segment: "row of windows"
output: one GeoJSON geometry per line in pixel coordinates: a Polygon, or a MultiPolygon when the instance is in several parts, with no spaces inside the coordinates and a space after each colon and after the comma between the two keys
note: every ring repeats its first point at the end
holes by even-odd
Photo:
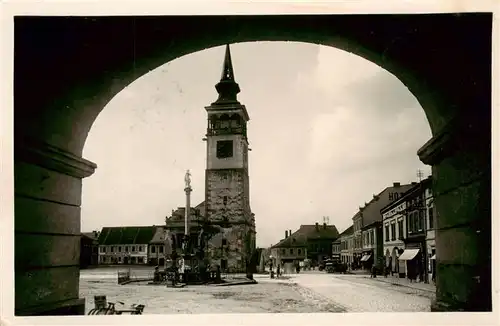
{"type": "MultiPolygon", "coordinates": [[[[425,214],[426,210],[416,210],[408,214],[408,232],[409,234],[423,231],[425,228],[425,214]]],[[[384,232],[385,236],[384,235],[385,241],[393,241],[399,238],[404,237],[404,231],[403,220],[401,219],[396,222],[392,222],[389,224],[385,224],[384,232]]],[[[428,224],[429,222],[428,228],[430,229],[434,228],[433,207],[427,210],[429,218],[428,224]]]]}
{"type": "Polygon", "coordinates": [[[367,232],[363,233],[363,240],[364,246],[370,245],[374,245],[375,241],[375,234],[374,229],[372,229],[367,232]]]}
{"type": "Polygon", "coordinates": [[[115,250],[117,250],[116,252],[122,252],[122,248],[124,248],[124,252],[128,252],[130,247],[130,251],[133,252],[137,251],[142,252],[143,250],[143,246],[123,246],[125,247],[119,246],[113,246],[105,247],[107,246],[102,246],[100,247],[100,251],[101,253],[110,252],[115,252],[115,250]]]}
{"type": "Polygon", "coordinates": [[[346,250],[353,247],[353,239],[350,239],[346,241],[342,241],[341,244],[341,250],[346,250]]]}
{"type": "MultiPolygon", "coordinates": [[[[295,253],[295,252],[294,248],[291,248],[288,250],[290,255],[294,255],[295,253]]],[[[297,255],[301,255],[302,253],[302,249],[298,248],[300,249],[297,249],[297,255]]],[[[286,254],[286,249],[282,248],[281,250],[281,254],[284,255],[286,254]]]]}
{"type": "Polygon", "coordinates": [[[131,264],[137,263],[141,264],[145,262],[144,257],[130,257],[132,258],[126,257],[122,258],[121,256],[115,257],[111,257],[101,256],[100,258],[100,262],[103,263],[123,263],[121,262],[128,263],[133,263],[131,264]]]}
{"type": "Polygon", "coordinates": [[[423,209],[418,211],[414,211],[409,214],[408,219],[408,232],[411,233],[422,231],[424,228],[424,213],[423,209]]]}
{"type": "Polygon", "coordinates": [[[385,241],[394,241],[398,238],[403,238],[404,236],[404,230],[403,221],[401,218],[400,220],[391,222],[390,224],[385,224],[385,241]]]}
{"type": "Polygon", "coordinates": [[[362,225],[362,221],[363,220],[359,219],[355,221],[354,220],[353,227],[353,231],[359,231],[361,229],[362,225]]]}
{"type": "MultiPolygon", "coordinates": [[[[156,253],[156,250],[157,246],[151,246],[150,248],[150,252],[152,253],[156,253]]],[[[158,251],[159,253],[163,253],[164,251],[164,246],[158,246],[158,251]]]]}

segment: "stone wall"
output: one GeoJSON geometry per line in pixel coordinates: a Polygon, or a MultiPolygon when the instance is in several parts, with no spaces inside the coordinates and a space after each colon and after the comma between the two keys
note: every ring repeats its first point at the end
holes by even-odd
{"type": "Polygon", "coordinates": [[[247,152],[247,142],[243,135],[231,135],[209,136],[207,142],[207,169],[222,169],[243,168],[247,165],[245,161],[247,156],[245,153],[247,152]],[[233,153],[232,157],[224,158],[218,158],[216,154],[217,152],[217,142],[225,140],[229,140],[233,141],[233,153]]]}
{"type": "Polygon", "coordinates": [[[245,190],[249,188],[245,186],[245,170],[206,170],[206,199],[207,217],[212,221],[219,221],[225,218],[230,222],[240,222],[244,221],[249,222],[251,217],[248,201],[248,194],[245,190]]]}
{"type": "Polygon", "coordinates": [[[252,252],[246,242],[245,238],[253,233],[252,227],[244,224],[236,224],[229,227],[222,228],[222,232],[217,234],[208,241],[208,256],[212,264],[216,264],[221,265],[221,260],[223,259],[227,260],[228,271],[233,272],[246,272],[246,262],[251,256],[252,252]],[[226,239],[226,244],[223,245],[222,239],[226,239]]]}

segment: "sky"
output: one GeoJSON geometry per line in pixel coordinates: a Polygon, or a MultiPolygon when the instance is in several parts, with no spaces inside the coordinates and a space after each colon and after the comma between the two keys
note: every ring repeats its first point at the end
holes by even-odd
{"type": "MultiPolygon", "coordinates": [[[[416,171],[420,168],[427,177],[432,169],[419,161],[417,151],[432,135],[423,110],[409,90],[393,75],[366,59],[335,48],[296,42],[253,42],[232,44],[231,51],[235,78],[241,89],[238,100],[247,107],[251,119],[248,124],[250,193],[251,208],[255,215],[257,234],[257,246],[266,247],[279,242],[287,230],[295,231],[303,224],[322,223],[325,216],[341,232],[352,224],[352,218],[360,206],[394,182],[407,183],[418,180],[416,171]]],[[[220,79],[225,48],[221,46],[190,54],[167,63],[136,80],[112,99],[97,118],[86,141],[83,156],[99,165],[94,174],[83,181],[82,210],[82,231],[87,232],[107,226],[162,225],[172,210],[185,205],[184,174],[189,168],[192,175],[192,205],[204,201],[206,143],[201,139],[205,136],[207,121],[205,107],[217,99],[215,85],[220,79]]]]}

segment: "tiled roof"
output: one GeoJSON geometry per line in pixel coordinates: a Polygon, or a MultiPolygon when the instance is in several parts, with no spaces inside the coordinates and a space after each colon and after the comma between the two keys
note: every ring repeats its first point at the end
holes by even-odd
{"type": "Polygon", "coordinates": [[[284,247],[299,247],[306,246],[308,240],[321,239],[325,239],[336,240],[339,236],[337,228],[333,225],[327,225],[326,228],[322,225],[301,225],[299,229],[291,235],[285,239],[281,240],[278,244],[274,245],[273,248],[284,247]]]}
{"type": "Polygon", "coordinates": [[[97,240],[97,237],[95,232],[82,232],[82,236],[84,236],[93,240],[97,240]]]}
{"type": "MultiPolygon", "coordinates": [[[[177,209],[173,211],[170,217],[167,217],[167,221],[180,220],[184,220],[185,216],[185,207],[178,207],[177,209]]],[[[196,215],[197,210],[198,212],[199,217],[205,216],[205,202],[202,202],[196,206],[191,208],[190,213],[192,219],[194,219],[196,215]]]]}
{"type": "Polygon", "coordinates": [[[199,212],[201,214],[199,215],[204,217],[205,215],[205,201],[202,202],[196,206],[195,205],[195,210],[196,208],[199,212]]]}
{"type": "Polygon", "coordinates": [[[340,237],[352,234],[353,232],[353,225],[352,225],[349,227],[340,234],[340,237]]]}
{"type": "Polygon", "coordinates": [[[104,227],[101,232],[98,239],[100,245],[127,244],[147,244],[152,240],[157,228],[156,226],[129,226],[125,227],[104,227]]]}
{"type": "Polygon", "coordinates": [[[153,237],[149,243],[164,243],[166,231],[164,227],[159,226],[155,228],[157,229],[156,230],[153,236],[153,237]]]}

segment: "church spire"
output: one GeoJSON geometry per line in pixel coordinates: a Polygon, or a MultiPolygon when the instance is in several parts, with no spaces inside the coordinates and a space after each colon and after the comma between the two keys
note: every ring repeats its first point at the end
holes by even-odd
{"type": "Polygon", "coordinates": [[[221,78],[220,82],[216,84],[215,88],[219,94],[219,97],[216,102],[212,103],[215,105],[219,104],[238,103],[237,99],[237,95],[240,91],[239,85],[235,82],[229,44],[227,44],[225,54],[221,78]]]}

